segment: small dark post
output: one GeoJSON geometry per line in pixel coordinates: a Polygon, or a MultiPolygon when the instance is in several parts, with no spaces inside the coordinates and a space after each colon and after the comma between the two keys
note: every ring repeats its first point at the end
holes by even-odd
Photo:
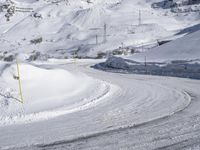
{"type": "Polygon", "coordinates": [[[139,10],[139,16],[138,20],[139,26],[142,24],[141,15],[141,10],[139,10]]]}
{"type": "Polygon", "coordinates": [[[147,58],[145,54],[145,71],[147,75],[147,58]]]}
{"type": "Polygon", "coordinates": [[[107,41],[107,26],[108,25],[104,24],[104,38],[103,42],[106,43],[107,41]]]}
{"type": "Polygon", "coordinates": [[[98,45],[98,35],[94,36],[96,37],[96,45],[98,45]]]}

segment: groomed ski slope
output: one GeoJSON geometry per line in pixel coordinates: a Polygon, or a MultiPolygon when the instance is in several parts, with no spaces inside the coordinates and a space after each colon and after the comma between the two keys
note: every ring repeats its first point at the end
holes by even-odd
{"type": "MultiPolygon", "coordinates": [[[[70,93],[74,90],[72,86],[78,87],[88,85],[81,90],[85,91],[78,96],[76,94],[71,100],[67,97],[65,92],[59,94],[57,98],[51,100],[51,84],[42,97],[51,101],[47,102],[38,95],[38,99],[28,99],[30,92],[26,94],[27,102],[23,105],[24,110],[26,106],[30,108],[31,104],[37,101],[39,107],[32,107],[33,111],[28,110],[22,112],[17,117],[13,117],[6,119],[2,116],[0,131],[0,144],[2,149],[9,149],[13,148],[26,149],[41,149],[45,148],[66,149],[113,149],[117,148],[128,149],[152,149],[180,142],[187,139],[199,136],[199,134],[193,133],[193,130],[200,128],[195,118],[199,119],[198,115],[199,111],[199,101],[200,96],[198,90],[200,85],[198,81],[194,80],[166,77],[149,76],[113,73],[109,73],[96,70],[88,67],[94,63],[89,61],[76,62],[76,65],[66,60],[60,61],[51,60],[50,62],[44,63],[31,64],[22,66],[22,72],[24,67],[31,69],[28,71],[40,70],[38,74],[36,73],[30,82],[24,82],[24,86],[30,87],[30,83],[34,82],[38,86],[41,84],[36,80],[40,74],[47,76],[44,72],[56,73],[58,78],[60,71],[67,75],[65,80],[63,76],[63,81],[53,85],[53,88],[62,88],[70,93]],[[80,81],[78,80],[69,82],[69,79],[76,78],[76,74],[81,75],[80,81]],[[67,112],[73,106],[73,111],[67,112]],[[55,72],[54,68],[61,70],[55,72]],[[72,91],[65,89],[67,86],[72,91]],[[192,135],[187,136],[185,132],[192,135]],[[98,97],[90,98],[97,95],[98,97]],[[86,100],[87,104],[84,103],[86,100]]],[[[12,66],[4,70],[3,74],[8,73],[12,66]]],[[[5,77],[1,75],[1,80],[6,81],[5,77]]],[[[53,78],[47,77],[46,80],[53,78]]],[[[24,70],[24,75],[27,73],[24,70]]]]}

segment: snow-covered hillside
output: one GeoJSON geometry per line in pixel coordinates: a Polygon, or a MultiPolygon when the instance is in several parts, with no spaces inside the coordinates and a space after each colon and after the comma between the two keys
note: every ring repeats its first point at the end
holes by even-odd
{"type": "Polygon", "coordinates": [[[168,9],[158,8],[152,8],[152,5],[158,0],[134,0],[92,0],[88,1],[84,0],[32,0],[17,0],[9,1],[1,0],[0,6],[6,6],[0,8],[0,44],[1,42],[0,50],[6,52],[4,51],[23,53],[30,53],[34,51],[39,51],[43,53],[47,53],[53,57],[58,56],[67,57],[69,54],[85,56],[95,56],[100,52],[110,51],[119,48],[123,42],[123,46],[137,46],[144,43],[150,43],[154,42],[158,39],[169,38],[182,29],[193,25],[199,23],[199,11],[193,11],[185,13],[181,13],[173,12],[168,9]]]}
{"type": "Polygon", "coordinates": [[[164,61],[183,60],[200,60],[200,49],[199,45],[200,39],[200,31],[197,31],[181,38],[163,45],[152,49],[144,53],[136,54],[132,56],[128,57],[128,58],[140,61],[144,61],[145,56],[147,60],[148,61],[154,62],[157,61],[164,61]]]}
{"type": "Polygon", "coordinates": [[[199,0],[73,0],[0,0],[0,149],[10,150],[15,149],[56,149],[60,150],[73,149],[79,150],[102,149],[123,149],[139,150],[154,149],[200,149],[200,92],[200,64],[200,7],[199,0]],[[108,59],[76,59],[79,58],[104,58],[108,55],[108,59]],[[120,57],[112,56],[113,55],[120,55],[120,57]]]}

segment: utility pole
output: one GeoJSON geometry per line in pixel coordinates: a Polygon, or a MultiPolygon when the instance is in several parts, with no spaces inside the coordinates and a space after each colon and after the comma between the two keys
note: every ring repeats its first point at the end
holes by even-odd
{"type": "Polygon", "coordinates": [[[124,49],[124,43],[122,41],[121,45],[122,53],[125,54],[124,49]]]}
{"type": "Polygon", "coordinates": [[[104,27],[104,36],[103,43],[106,43],[107,41],[107,26],[105,22],[104,27]]]}
{"type": "Polygon", "coordinates": [[[145,71],[147,75],[147,57],[145,53],[145,71]]]}
{"type": "Polygon", "coordinates": [[[123,42],[121,43],[122,49],[123,51],[124,48],[124,43],[123,42]]]}
{"type": "Polygon", "coordinates": [[[145,72],[147,75],[147,60],[146,51],[144,51],[144,47],[143,42],[141,43],[142,45],[141,44],[142,51],[144,54],[144,62],[145,72]]]}
{"type": "Polygon", "coordinates": [[[98,45],[98,35],[94,36],[96,37],[96,45],[98,45]]]}
{"type": "Polygon", "coordinates": [[[142,50],[145,55],[144,61],[145,71],[146,75],[147,73],[147,60],[146,51],[144,51],[143,44],[142,42],[142,50]]]}
{"type": "Polygon", "coordinates": [[[139,10],[139,16],[138,21],[139,27],[142,23],[141,14],[141,10],[139,10]]]}

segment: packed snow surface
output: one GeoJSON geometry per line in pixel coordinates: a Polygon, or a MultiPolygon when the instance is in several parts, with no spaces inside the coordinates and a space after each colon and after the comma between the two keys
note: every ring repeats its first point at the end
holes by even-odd
{"type": "MultiPolygon", "coordinates": [[[[130,147],[137,149],[154,148],[166,145],[170,143],[161,140],[157,137],[159,133],[164,136],[165,131],[173,127],[177,127],[173,133],[179,132],[178,127],[179,126],[175,120],[179,118],[181,122],[188,119],[187,116],[195,116],[199,111],[193,108],[200,106],[198,101],[200,97],[198,89],[200,84],[195,80],[148,76],[125,74],[120,74],[104,72],[92,69],[87,65],[92,65],[96,60],[91,61],[79,60],[74,64],[68,60],[52,60],[45,63],[38,62],[33,64],[22,64],[22,72],[24,71],[22,80],[23,86],[29,88],[25,91],[25,100],[24,105],[22,105],[9,99],[10,104],[6,108],[1,104],[1,110],[8,111],[10,106],[13,108],[18,108],[18,106],[23,106],[24,110],[16,117],[9,117],[1,116],[1,125],[0,130],[1,134],[0,141],[1,148],[35,149],[40,149],[52,147],[56,149],[67,149],[71,146],[76,149],[90,149],[90,144],[97,149],[104,147],[108,149],[130,147]],[[147,126],[144,132],[153,129],[153,126],[165,120],[169,127],[160,126],[158,131],[149,136],[142,132],[139,137],[141,142],[137,141],[137,138],[131,138],[132,137],[137,135],[139,129],[147,124],[147,126]],[[88,86],[79,91],[70,100],[68,95],[62,90],[72,93],[78,89],[79,86],[83,86],[83,84],[88,86]],[[34,88],[40,85],[44,87],[46,86],[41,84],[48,81],[49,87],[41,92],[34,88]],[[24,69],[33,72],[37,70],[32,76],[26,76],[24,69]],[[30,90],[35,89],[36,96],[32,99],[30,90]],[[54,84],[54,76],[63,80],[58,80],[58,84],[54,84]],[[118,137],[127,141],[125,143],[121,140],[115,143],[118,137]],[[41,80],[38,84],[37,79],[42,77],[47,79],[41,80]],[[159,145],[155,145],[151,139],[155,139],[159,145]],[[55,91],[50,88],[58,88],[60,91],[55,91]],[[54,115],[59,112],[65,112],[60,115],[54,115]],[[50,92],[55,92],[52,99],[50,92]],[[106,144],[105,139],[113,144],[106,144]],[[49,72],[55,75],[49,77],[49,72]],[[131,132],[136,126],[136,132],[131,132]],[[72,111],[68,112],[70,109],[67,107],[72,107],[72,111]],[[80,79],[76,79],[81,73],[80,79]],[[111,138],[113,134],[117,138],[111,138]],[[36,107],[30,108],[31,104],[36,107]],[[46,118],[39,118],[46,115],[46,118]],[[141,139],[142,134],[146,135],[141,139]],[[31,109],[26,111],[26,107],[31,109]],[[49,114],[54,116],[49,118],[49,114]],[[178,113],[181,117],[176,117],[178,113]],[[77,97],[82,99],[78,101],[77,97]],[[58,71],[53,68],[57,67],[58,71]],[[54,85],[50,84],[51,80],[54,85]],[[173,125],[169,124],[174,121],[173,125]],[[30,113],[32,117],[28,117],[30,113]],[[79,142],[83,142],[80,146],[79,142]],[[30,77],[33,80],[29,81],[30,77]],[[196,99],[196,101],[191,100],[196,99]],[[130,137],[131,141],[128,139],[130,137]]],[[[9,74],[14,66],[11,66],[4,69],[1,79],[6,85],[12,85],[11,87],[15,88],[14,79],[6,80],[13,77],[9,74]]],[[[181,137],[171,142],[181,141],[181,137]]],[[[180,132],[184,134],[185,128],[180,132]]]]}
{"type": "Polygon", "coordinates": [[[200,81],[196,80],[146,75],[140,75],[106,72],[92,68],[96,64],[106,60],[74,60],[68,59],[58,60],[54,58],[66,58],[74,56],[88,57],[95,57],[102,52],[106,53],[115,50],[123,50],[129,47],[140,49],[141,53],[128,56],[128,60],[123,58],[111,57],[105,63],[112,71],[116,68],[123,70],[128,70],[143,67],[147,73],[145,66],[153,62],[152,68],[156,67],[163,68],[171,73],[173,69],[177,72],[185,71],[191,73],[191,67],[199,76],[199,68],[200,52],[199,45],[200,35],[199,26],[200,10],[199,5],[183,6],[171,9],[159,4],[165,3],[157,0],[44,0],[0,0],[0,59],[5,61],[0,63],[0,149],[92,149],[134,149],[138,150],[155,149],[200,149],[200,109],[200,92],[200,81]],[[15,57],[19,57],[20,75],[22,88],[23,104],[19,92],[17,67],[14,61],[15,57]],[[165,40],[178,39],[158,47],[159,40],[165,40]],[[8,10],[15,7],[13,14],[8,17],[7,10],[1,5],[8,5],[8,10]],[[157,47],[149,50],[152,45],[157,47]],[[189,67],[185,62],[192,63],[189,67]],[[160,7],[153,8],[156,4],[160,7]]]}

